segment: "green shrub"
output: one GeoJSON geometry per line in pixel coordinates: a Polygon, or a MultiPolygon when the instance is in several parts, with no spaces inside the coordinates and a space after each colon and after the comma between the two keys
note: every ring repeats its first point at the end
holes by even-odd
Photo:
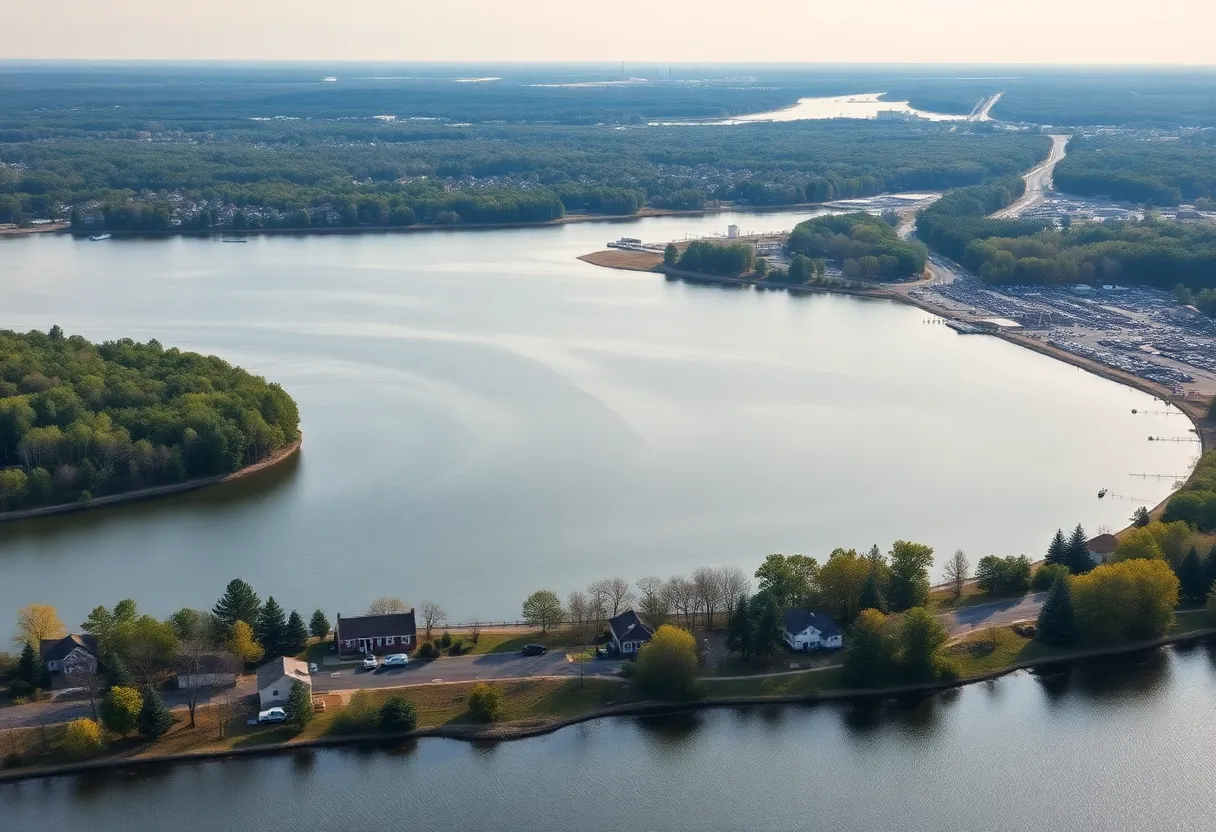
{"type": "Polygon", "coordinates": [[[32,684],[24,680],[16,680],[8,687],[8,694],[11,699],[28,699],[34,695],[35,689],[32,684]]]}
{"type": "Polygon", "coordinates": [[[436,659],[440,654],[439,650],[434,643],[430,641],[425,641],[418,650],[418,656],[423,659],[436,659]]]}
{"type": "Polygon", "coordinates": [[[438,641],[438,646],[444,649],[449,648],[452,644],[453,639],[449,631],[444,631],[438,641]]]}
{"type": "Polygon", "coordinates": [[[389,698],[380,709],[379,716],[379,724],[382,731],[405,732],[414,730],[417,726],[418,718],[416,709],[413,704],[402,696],[396,695],[389,698]]]}
{"type": "Polygon", "coordinates": [[[24,765],[24,758],[19,752],[11,752],[4,756],[0,763],[0,768],[16,768],[24,765]]]}
{"type": "Polygon", "coordinates": [[[1059,578],[1066,578],[1071,574],[1069,568],[1063,564],[1042,564],[1035,572],[1032,581],[1032,588],[1036,591],[1044,591],[1050,588],[1059,578]]]}
{"type": "Polygon", "coordinates": [[[467,702],[468,713],[473,720],[486,723],[496,720],[501,715],[501,695],[498,689],[484,683],[474,685],[468,697],[467,702]]]}
{"type": "Polygon", "coordinates": [[[459,656],[467,652],[472,649],[470,645],[466,645],[462,640],[457,640],[452,642],[447,652],[449,656],[459,656]]]}
{"type": "Polygon", "coordinates": [[[636,674],[636,664],[633,662],[627,662],[620,668],[620,674],[623,678],[632,679],[636,674]]]}
{"type": "Polygon", "coordinates": [[[377,707],[373,694],[366,690],[355,691],[347,705],[339,710],[334,717],[329,730],[333,733],[348,734],[374,733],[380,728],[381,708],[377,707]]]}

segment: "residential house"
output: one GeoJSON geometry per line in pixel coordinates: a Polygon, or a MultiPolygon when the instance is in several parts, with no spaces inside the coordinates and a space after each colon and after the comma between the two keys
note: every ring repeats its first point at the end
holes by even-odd
{"type": "Polygon", "coordinates": [[[257,682],[260,708],[264,710],[271,707],[284,705],[287,701],[294,682],[299,682],[307,686],[311,694],[312,681],[307,664],[302,661],[286,657],[279,657],[257,669],[257,682]]]}
{"type": "Polygon", "coordinates": [[[237,678],[237,666],[232,658],[220,655],[204,655],[195,660],[190,660],[176,671],[177,688],[182,689],[197,689],[207,687],[225,687],[235,685],[237,678]]]}
{"type": "Polygon", "coordinates": [[[417,633],[415,613],[413,609],[407,612],[344,618],[339,613],[334,629],[334,638],[340,655],[363,654],[407,653],[413,651],[417,645],[417,633]]]}
{"type": "Polygon", "coordinates": [[[792,609],[785,613],[783,621],[786,642],[791,649],[797,651],[808,651],[824,649],[840,649],[843,645],[843,632],[832,618],[822,613],[816,613],[798,609],[792,609]]]}
{"type": "Polygon", "coordinates": [[[640,617],[634,610],[630,609],[623,612],[609,620],[608,624],[613,646],[617,652],[623,655],[633,655],[652,637],[653,631],[640,617]]]}
{"type": "Polygon", "coordinates": [[[1119,543],[1118,539],[1114,534],[1104,533],[1089,540],[1086,545],[1090,556],[1094,563],[1100,565],[1106,563],[1114,553],[1119,543]]]}
{"type": "Polygon", "coordinates": [[[40,645],[40,655],[48,672],[69,674],[95,672],[98,667],[98,650],[95,636],[88,634],[79,634],[73,633],[61,639],[43,640],[40,645]]]}

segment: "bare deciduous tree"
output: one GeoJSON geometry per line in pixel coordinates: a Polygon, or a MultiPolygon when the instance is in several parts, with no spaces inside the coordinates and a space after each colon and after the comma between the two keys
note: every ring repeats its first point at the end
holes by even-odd
{"type": "Polygon", "coordinates": [[[218,738],[223,741],[226,737],[228,724],[238,717],[243,710],[240,699],[233,690],[229,689],[214,695],[211,699],[211,712],[215,719],[218,732],[218,738]]]}
{"type": "Polygon", "coordinates": [[[637,580],[636,585],[641,593],[640,606],[642,615],[651,626],[656,628],[665,623],[670,614],[670,595],[665,591],[666,583],[658,577],[648,576],[637,580]]]}
{"type": "Polygon", "coordinates": [[[581,644],[585,643],[589,621],[588,617],[591,605],[587,595],[578,589],[569,593],[567,600],[567,613],[569,617],[573,636],[576,643],[581,644]]]}
{"type": "Polygon", "coordinates": [[[602,604],[606,615],[615,616],[632,604],[634,598],[628,581],[620,577],[614,578],[597,580],[588,587],[588,595],[602,604]]]}
{"type": "Polygon", "coordinates": [[[728,607],[736,602],[741,596],[750,595],[751,583],[746,573],[740,568],[736,566],[724,566],[717,570],[722,603],[723,607],[728,607]]]}
{"type": "Polygon", "coordinates": [[[105,681],[95,669],[89,671],[81,669],[65,675],[66,683],[71,687],[83,689],[88,697],[91,708],[93,721],[98,721],[97,701],[106,688],[105,681]]]}
{"type": "Polygon", "coordinates": [[[446,618],[446,612],[437,602],[431,601],[425,601],[420,604],[419,610],[421,614],[425,631],[425,640],[431,640],[432,629],[446,618]]]}
{"type": "Polygon", "coordinates": [[[709,567],[700,567],[692,572],[692,583],[701,608],[705,615],[706,628],[711,629],[713,625],[713,617],[722,600],[722,591],[717,570],[709,567]]]}
{"type": "Polygon", "coordinates": [[[610,608],[608,584],[607,580],[598,580],[591,583],[587,589],[587,593],[589,608],[589,615],[598,621],[606,619],[610,608]]]}
{"type": "Polygon", "coordinates": [[[674,612],[683,616],[685,628],[691,631],[694,625],[694,617],[700,608],[698,596],[695,588],[692,583],[682,576],[677,576],[670,579],[667,583],[666,590],[674,612]]]}
{"type": "Polygon", "coordinates": [[[204,699],[216,685],[217,676],[236,672],[239,666],[236,657],[216,650],[204,639],[191,639],[182,643],[177,666],[177,677],[180,689],[185,693],[191,728],[196,727],[196,710],[200,700],[204,699]]]}
{"type": "Polygon", "coordinates": [[[964,585],[970,575],[970,565],[964,550],[958,549],[947,561],[943,568],[943,574],[953,593],[955,598],[961,597],[964,585]]]}
{"type": "Polygon", "coordinates": [[[369,606],[367,615],[379,615],[408,612],[409,608],[403,601],[397,598],[387,596],[383,596],[373,600],[369,606]]]}

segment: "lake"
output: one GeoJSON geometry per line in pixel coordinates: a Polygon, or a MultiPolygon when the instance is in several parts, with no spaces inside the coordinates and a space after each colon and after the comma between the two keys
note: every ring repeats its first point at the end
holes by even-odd
{"type": "Polygon", "coordinates": [[[243,246],[196,238],[91,242],[49,235],[0,241],[0,326],[21,330],[57,325],[95,340],[131,337],[216,354],[283,385],[299,402],[305,439],[301,459],[249,482],[134,505],[0,526],[0,635],[26,602],[52,603],[72,627],[94,606],[132,597],[151,614],[212,605],[229,579],[240,576],[290,610],[358,614],[377,595],[439,601],[454,619],[516,619],[525,595],[543,586],[564,594],[599,577],[685,574],[702,565],[736,564],[751,573],[768,552],[801,552],[824,559],[832,549],[911,539],[935,546],[939,559],[952,552],[1041,555],[1057,527],[1121,528],[1136,506],[1157,503],[1197,456],[1194,443],[1146,441],[1149,435],[1187,437],[1188,421],[1152,398],[994,338],[958,335],[920,310],[886,301],[688,285],[654,275],[606,270],[574,259],[623,234],[656,242],[716,232],[788,229],[807,214],[747,213],[450,233],[253,237],[243,246]]]}
{"type": "Polygon", "coordinates": [[[1129,829],[1166,832],[1210,829],[1216,802],[1214,701],[1216,644],[1157,651],[1043,676],[1024,673],[917,701],[884,704],[715,710],[678,718],[604,720],[567,728],[544,737],[502,744],[425,740],[393,749],[330,749],[276,757],[194,764],[0,785],[0,813],[6,828],[137,832],[169,829],[292,832],[301,828],[344,830],[569,830],[579,832],[788,829],[830,832],[1023,830],[1041,832],[1129,829]]]}

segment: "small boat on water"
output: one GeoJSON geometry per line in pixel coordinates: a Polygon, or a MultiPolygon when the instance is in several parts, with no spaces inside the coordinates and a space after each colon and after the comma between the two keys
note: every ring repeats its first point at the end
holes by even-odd
{"type": "Polygon", "coordinates": [[[1104,488],[1099,491],[1097,495],[1099,499],[1104,498],[1108,492],[1107,488],[1104,488]]]}
{"type": "Polygon", "coordinates": [[[245,239],[221,239],[221,242],[226,243],[246,243],[249,241],[245,239]]]}
{"type": "Polygon", "coordinates": [[[90,241],[101,241],[111,239],[112,235],[113,234],[107,233],[96,235],[91,235],[89,238],[90,241]]]}

